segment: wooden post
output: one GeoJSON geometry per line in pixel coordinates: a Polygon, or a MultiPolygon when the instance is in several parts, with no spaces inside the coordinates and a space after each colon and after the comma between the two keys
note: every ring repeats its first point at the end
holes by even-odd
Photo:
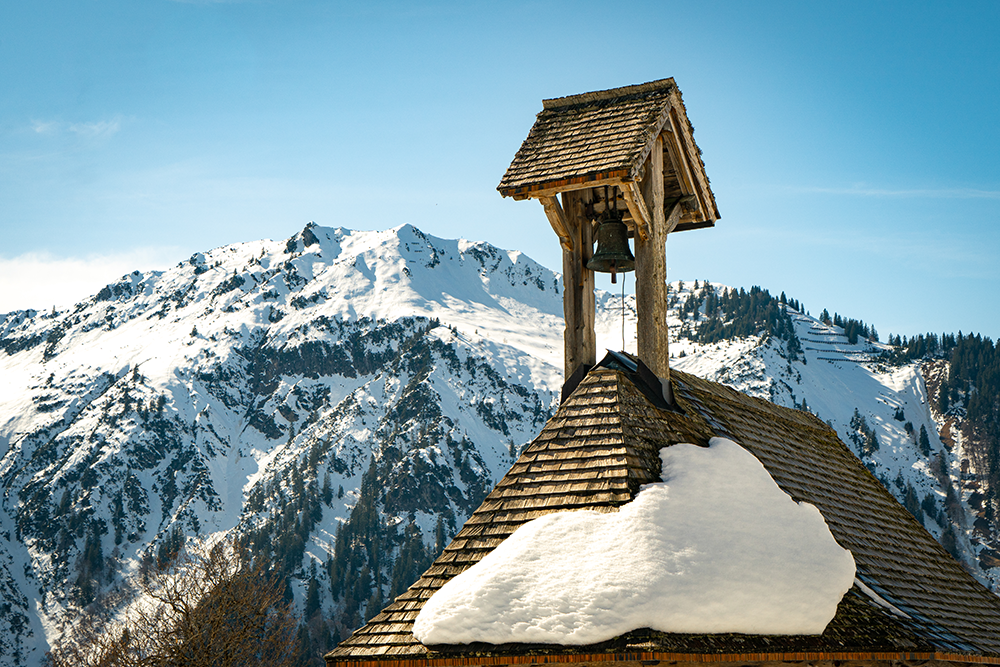
{"type": "MultiPolygon", "coordinates": [[[[648,240],[639,235],[635,236],[636,278],[637,344],[638,357],[661,379],[669,391],[669,356],[666,317],[667,308],[665,247],[668,224],[664,210],[663,141],[657,137],[649,158],[645,191],[646,205],[650,213],[650,231],[648,240]]],[[[674,206],[671,217],[679,215],[679,207],[674,206]]]]}
{"type": "Polygon", "coordinates": [[[574,191],[562,193],[562,206],[572,250],[563,249],[564,307],[565,326],[564,339],[564,378],[568,381],[581,365],[591,367],[596,364],[595,301],[595,281],[593,272],[585,267],[592,255],[592,224],[585,216],[585,205],[589,192],[574,191]]]}

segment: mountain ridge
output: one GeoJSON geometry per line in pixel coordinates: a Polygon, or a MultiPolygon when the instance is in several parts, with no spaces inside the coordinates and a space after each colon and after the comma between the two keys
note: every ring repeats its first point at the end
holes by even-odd
{"type": "MultiPolygon", "coordinates": [[[[286,241],[257,241],[221,246],[163,271],[130,273],[68,310],[0,314],[0,475],[0,598],[8,607],[1,665],[37,664],[48,645],[82,616],[115,604],[145,568],[169,564],[188,540],[239,535],[284,573],[300,610],[314,589],[317,603],[306,623],[317,652],[359,624],[420,573],[543,425],[554,407],[562,381],[561,278],[521,253],[470,241],[437,239],[407,224],[377,233],[309,225],[286,241]]],[[[974,569],[993,532],[973,529],[977,513],[962,465],[965,443],[934,440],[932,454],[946,457],[943,470],[920,451],[919,426],[936,436],[939,425],[917,361],[886,364],[891,346],[863,339],[851,343],[843,328],[822,323],[759,290],[733,290],[714,283],[672,283],[669,295],[672,366],[785,405],[813,410],[827,421],[898,497],[932,496],[920,516],[941,540],[954,523],[954,552],[974,569]]],[[[635,346],[634,297],[597,293],[598,345],[618,349],[624,320],[626,350],[635,346]]],[[[997,582],[997,569],[978,569],[982,581],[997,582]]]]}

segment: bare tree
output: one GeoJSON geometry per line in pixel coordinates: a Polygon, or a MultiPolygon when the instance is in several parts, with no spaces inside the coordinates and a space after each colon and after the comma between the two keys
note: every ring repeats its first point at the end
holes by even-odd
{"type": "Polygon", "coordinates": [[[51,667],[231,667],[257,665],[290,666],[296,663],[296,620],[284,594],[284,581],[261,563],[250,563],[230,544],[218,544],[205,553],[181,556],[175,567],[144,577],[135,601],[108,623],[86,617],[68,639],[55,646],[49,655],[51,667]]]}

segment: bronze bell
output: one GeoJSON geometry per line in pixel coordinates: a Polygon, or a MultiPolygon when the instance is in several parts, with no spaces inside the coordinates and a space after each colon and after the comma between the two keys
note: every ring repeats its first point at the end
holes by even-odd
{"type": "Polygon", "coordinates": [[[611,273],[611,283],[616,283],[616,273],[633,271],[635,267],[635,259],[629,247],[627,233],[627,226],[618,217],[608,217],[603,220],[597,230],[597,248],[593,256],[587,263],[587,268],[596,272],[611,273]]]}

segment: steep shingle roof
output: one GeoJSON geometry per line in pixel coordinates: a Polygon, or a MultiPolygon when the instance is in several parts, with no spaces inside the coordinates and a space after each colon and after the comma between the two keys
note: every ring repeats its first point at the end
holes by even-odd
{"type": "Polygon", "coordinates": [[[543,109],[504,176],[498,188],[501,192],[531,185],[540,185],[601,174],[627,176],[640,166],[648,151],[650,141],[663,125],[673,83],[668,79],[660,85],[648,84],[619,90],[621,94],[596,96],[592,93],[554,100],[543,100],[543,109]]]}
{"type": "MultiPolygon", "coordinates": [[[[554,189],[571,190],[604,180],[639,181],[640,172],[658,134],[664,129],[677,128],[677,159],[684,161],[700,200],[707,209],[698,215],[702,227],[720,217],[679,91],[672,78],[643,84],[546,100],[540,113],[497,188],[502,195],[522,198],[540,190],[554,189]]],[[[665,161],[665,197],[669,199],[683,195],[669,155],[665,161]]]]}
{"type": "Polygon", "coordinates": [[[670,373],[675,395],[683,414],[654,407],[627,372],[597,367],[580,384],[427,572],[409,589],[326,657],[329,664],[404,659],[407,665],[493,664],[502,655],[502,664],[533,661],[527,656],[548,655],[547,661],[689,660],[711,654],[752,661],[823,659],[943,659],[1000,664],[1000,600],[970,577],[881,485],[839,439],[834,431],[811,414],[780,407],[678,371],[670,373]],[[424,602],[449,579],[473,565],[523,523],[551,512],[586,508],[610,511],[633,498],[642,484],[659,480],[659,448],[680,442],[704,444],[714,435],[731,438],[756,455],[785,493],[818,507],[838,542],[853,553],[860,581],[906,616],[891,613],[856,585],[842,601],[834,619],[821,636],[683,635],[638,630],[601,645],[583,647],[514,645],[424,646],[411,635],[412,624],[424,602]]]}

